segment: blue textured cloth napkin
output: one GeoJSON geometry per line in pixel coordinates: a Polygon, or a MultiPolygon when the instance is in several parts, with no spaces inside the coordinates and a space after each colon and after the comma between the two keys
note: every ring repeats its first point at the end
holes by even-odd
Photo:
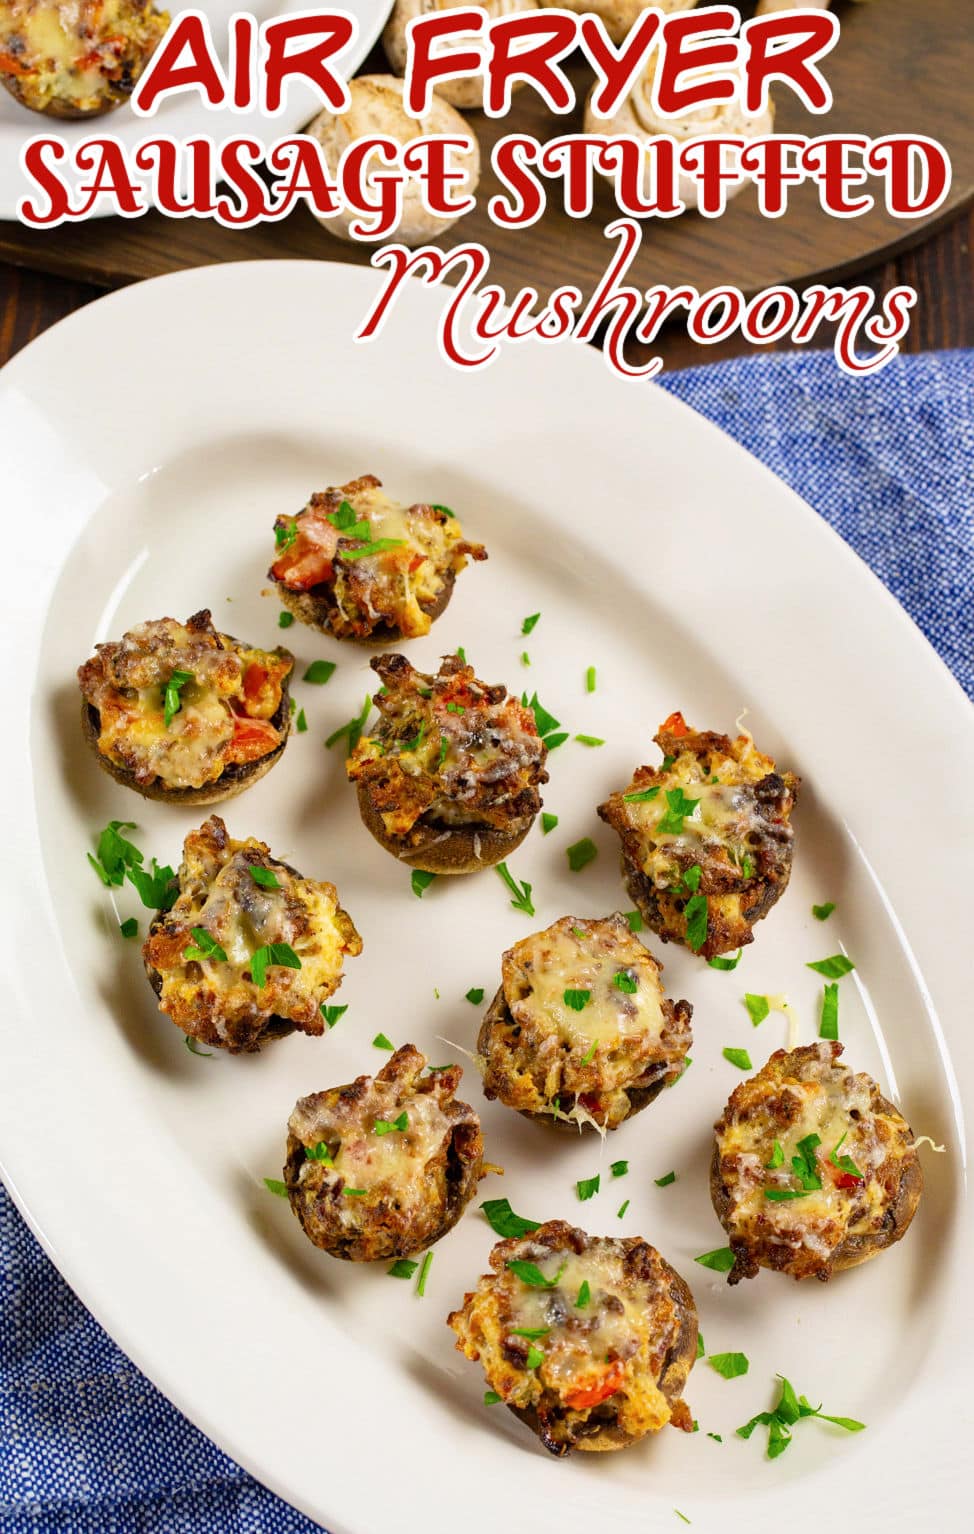
{"type": "MultiPolygon", "coordinates": [[[[900,358],[875,377],[855,381],[839,372],[830,354],[782,354],[702,367],[662,379],[665,387],[735,437],[811,503],[873,568],[917,622],[972,697],[974,689],[974,352],[900,358]]],[[[0,1188],[0,1531],[9,1534],[310,1534],[316,1526],[258,1485],[184,1419],[116,1348],[58,1276],[0,1188]]]]}

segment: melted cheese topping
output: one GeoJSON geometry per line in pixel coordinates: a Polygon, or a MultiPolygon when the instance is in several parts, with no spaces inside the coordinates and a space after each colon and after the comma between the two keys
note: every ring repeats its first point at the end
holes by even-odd
{"type": "Polygon", "coordinates": [[[867,1074],[855,1074],[835,1062],[829,1044],[798,1049],[788,1058],[797,1064],[782,1075],[774,1057],[757,1076],[736,1090],[717,1128],[722,1180],[731,1200],[727,1227],[731,1236],[760,1231],[762,1241],[795,1250],[804,1248],[815,1264],[824,1266],[847,1237],[879,1231],[889,1202],[888,1176],[881,1175],[890,1156],[904,1153],[911,1133],[901,1117],[874,1112],[875,1084],[867,1074]],[[814,1151],[815,1171],[822,1187],[806,1191],[792,1164],[802,1141],[816,1134],[821,1142],[814,1151]],[[863,1180],[855,1180],[829,1161],[833,1155],[850,1158],[863,1180]],[[765,1197],[766,1190],[801,1192],[802,1196],[781,1202],[765,1197]],[[783,1153],[782,1165],[771,1167],[776,1141],[783,1153]]]}
{"type": "Polygon", "coordinates": [[[298,1101],[289,1121],[289,1132],[311,1150],[324,1140],[333,1156],[333,1166],[308,1159],[298,1174],[299,1185],[309,1181],[334,1189],[339,1196],[343,1188],[365,1189],[367,1198],[345,1197],[339,1206],[341,1222],[353,1228],[359,1224],[363,1207],[385,1199],[394,1201],[399,1215],[405,1223],[415,1219],[429,1202],[429,1165],[441,1154],[451,1132],[451,1124],[433,1093],[401,1093],[397,1084],[372,1080],[364,1094],[356,1099],[354,1115],[330,1107],[327,1093],[298,1101]],[[376,1123],[394,1123],[403,1111],[407,1117],[406,1128],[376,1134],[376,1123]]]}
{"type": "Polygon", "coordinates": [[[165,31],[170,18],[142,0],[7,0],[0,20],[0,73],[29,77],[27,104],[41,111],[54,100],[84,113],[106,109],[131,89],[165,31]]]}
{"type": "Polygon", "coordinates": [[[487,1092],[523,1112],[553,1112],[559,1118],[592,1123],[596,1128],[615,1127],[632,1110],[629,1092],[677,1075],[690,1042],[689,1008],[665,1004],[657,962],[630,930],[624,917],[598,920],[565,917],[546,930],[526,938],[505,953],[502,962],[503,998],[508,1014],[491,1020],[483,1065],[487,1092]]]}
{"type": "MultiPolygon", "coordinates": [[[[745,863],[752,837],[759,838],[765,830],[765,821],[753,792],[753,785],[775,770],[773,762],[756,751],[750,735],[739,737],[743,745],[739,756],[715,754],[709,758],[710,773],[705,777],[700,757],[690,751],[681,752],[665,775],[665,782],[654,797],[644,800],[622,798],[628,823],[642,836],[645,850],[642,868],[658,888],[669,889],[685,867],[702,864],[723,852],[738,869],[745,863]],[[676,830],[667,793],[678,790],[695,803],[676,830]]],[[[642,787],[635,782],[626,793],[639,793],[642,787]]]]}
{"type": "Polygon", "coordinates": [[[313,1034],[325,1030],[320,1008],[340,984],[344,954],[359,954],[362,943],[332,884],[303,878],[272,858],[266,844],[253,838],[240,842],[229,837],[222,819],[215,815],[187,836],[179,875],[180,895],[160,930],[150,936],[143,950],[148,963],[163,975],[159,1007],[188,1032],[218,1044],[239,1044],[241,1026],[255,1036],[271,1017],[285,1018],[313,1034]],[[299,970],[270,965],[263,988],[253,982],[251,967],[255,951],[273,944],[289,944],[302,963],[299,970]],[[211,956],[186,961],[185,948],[199,946],[191,931],[200,927],[223,949],[226,959],[211,956]],[[271,890],[255,883],[251,869],[270,869],[279,885],[271,890]]]}
{"type": "Polygon", "coordinates": [[[482,1360],[489,1385],[508,1403],[523,1409],[535,1409],[542,1420],[561,1419],[570,1438],[573,1428],[582,1425],[593,1408],[608,1403],[616,1425],[634,1439],[658,1430],[672,1420],[673,1409],[658,1385],[664,1365],[683,1324],[668,1291],[665,1266],[654,1252],[655,1270],[650,1278],[634,1278],[625,1244],[608,1238],[590,1238],[585,1251],[552,1250],[529,1237],[522,1242],[503,1242],[490,1257],[495,1270],[448,1320],[458,1336],[458,1346],[470,1358],[482,1360]],[[531,1286],[506,1265],[511,1259],[532,1262],[551,1287],[531,1286]],[[582,1307],[577,1302],[584,1283],[590,1296],[582,1307]]]}
{"type": "Polygon", "coordinates": [[[169,618],[146,623],[128,631],[120,642],[99,645],[95,656],[78,671],[84,697],[99,714],[99,749],[106,757],[133,773],[139,784],[158,782],[171,789],[198,788],[218,779],[230,763],[254,760],[278,748],[283,734],[269,723],[281,704],[283,683],[294,665],[291,656],[247,648],[214,630],[206,612],[184,626],[169,618]],[[166,718],[167,686],[178,672],[190,677],[178,686],[177,709],[166,718]]]}

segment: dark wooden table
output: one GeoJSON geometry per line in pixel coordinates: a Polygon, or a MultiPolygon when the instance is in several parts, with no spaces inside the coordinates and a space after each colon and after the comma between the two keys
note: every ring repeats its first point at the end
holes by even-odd
{"type": "MultiPolygon", "coordinates": [[[[913,351],[974,346],[974,207],[923,244],[858,277],[880,294],[898,284],[909,284],[917,289],[918,303],[903,349],[913,351]]],[[[100,290],[78,282],[0,264],[0,365],[54,322],[99,296],[100,290]]],[[[736,339],[706,349],[690,342],[685,333],[675,326],[662,336],[656,348],[670,370],[759,350],[736,339]]]]}

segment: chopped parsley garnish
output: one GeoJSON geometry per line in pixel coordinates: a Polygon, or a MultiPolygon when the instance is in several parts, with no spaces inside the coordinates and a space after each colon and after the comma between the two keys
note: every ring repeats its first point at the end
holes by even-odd
{"type": "Polygon", "coordinates": [[[744,1049],[731,1047],[725,1047],[722,1052],[724,1057],[728,1062],[745,1071],[751,1071],[753,1067],[748,1051],[744,1049]]]}
{"type": "Polygon", "coordinates": [[[408,1125],[408,1113],[404,1109],[395,1120],[389,1121],[377,1118],[373,1126],[373,1133],[380,1137],[394,1131],[404,1132],[408,1125]]]}
{"type": "Polygon", "coordinates": [[[811,909],[813,914],[817,920],[824,922],[833,913],[836,908],[836,903],[831,901],[820,905],[813,905],[811,909]]]}
{"type": "Polygon", "coordinates": [[[543,742],[549,752],[554,750],[564,744],[568,738],[568,732],[556,732],[548,735],[543,738],[543,742]]]}
{"type": "Polygon", "coordinates": [[[633,933],[637,933],[642,930],[644,924],[641,913],[637,910],[632,910],[624,913],[625,918],[630,929],[633,933]]]}
{"type": "Polygon", "coordinates": [[[563,1000],[565,1005],[574,1011],[581,1012],[591,999],[591,990],[577,989],[568,988],[563,993],[563,1000]]]}
{"type": "Polygon", "coordinates": [[[604,746],[605,740],[601,738],[585,734],[576,734],[574,738],[578,742],[588,747],[599,747],[604,746]]]}
{"type": "Polygon", "coordinates": [[[321,1004],[320,1010],[326,1023],[329,1028],[333,1027],[344,1013],[348,1010],[348,1005],[333,1005],[321,1004]]]}
{"type": "Polygon", "coordinates": [[[346,537],[369,537],[371,532],[370,525],[366,519],[360,520],[358,514],[349,501],[343,499],[336,511],[327,514],[327,520],[346,537]]]}
{"type": "Polygon", "coordinates": [[[657,824],[656,833],[677,836],[683,833],[685,819],[693,816],[701,800],[689,798],[681,787],[664,791],[668,807],[657,824]]]}
{"type": "Polygon", "coordinates": [[[578,872],[597,857],[597,849],[594,843],[590,838],[586,837],[566,849],[566,854],[571,872],[578,872]]]}
{"type": "Polygon", "coordinates": [[[539,1223],[518,1215],[513,1211],[507,1197],[484,1201],[480,1206],[489,1224],[496,1234],[504,1238],[518,1237],[529,1234],[538,1228],[539,1223]]]}
{"type": "Polygon", "coordinates": [[[289,523],[277,523],[274,528],[275,543],[277,550],[283,553],[296,541],[298,531],[295,520],[289,523]]]}
{"type": "Polygon", "coordinates": [[[523,666],[530,667],[531,664],[529,655],[527,651],[522,651],[520,657],[520,661],[523,666]]]}
{"type": "Polygon", "coordinates": [[[721,955],[717,955],[707,960],[709,966],[719,971],[727,972],[735,970],[741,959],[743,950],[741,947],[735,956],[731,957],[721,955]]]}
{"type": "Polygon", "coordinates": [[[507,886],[513,897],[510,903],[513,908],[531,916],[535,915],[535,909],[531,899],[531,884],[525,880],[521,886],[510,872],[505,861],[495,864],[495,870],[507,886]]]}
{"type": "Polygon", "coordinates": [[[820,961],[809,962],[806,966],[830,980],[836,980],[853,971],[856,966],[845,955],[837,954],[820,961]]]}
{"type": "Polygon", "coordinates": [[[705,1355],[705,1348],[704,1337],[702,1333],[698,1331],[697,1345],[696,1350],[696,1357],[698,1360],[705,1355]]]}
{"type": "Polygon", "coordinates": [[[419,1266],[418,1261],[402,1258],[395,1261],[386,1271],[388,1276],[392,1276],[399,1279],[411,1279],[419,1266]]]}
{"type": "Polygon", "coordinates": [[[839,990],[838,982],[833,982],[825,985],[823,991],[819,1036],[828,1040],[838,1040],[839,990]]]}
{"type": "Polygon", "coordinates": [[[440,739],[437,767],[438,770],[442,768],[449,750],[449,738],[445,735],[441,734],[440,739]]]}
{"type": "Polygon", "coordinates": [[[188,1051],[201,1058],[213,1058],[213,1051],[201,1051],[197,1046],[197,1042],[192,1036],[186,1035],[184,1041],[188,1051]]]}
{"type": "Polygon", "coordinates": [[[374,1038],[372,1042],[373,1046],[388,1051],[394,1051],[395,1047],[385,1034],[380,1032],[374,1038]]]}
{"type": "Polygon", "coordinates": [[[433,1252],[430,1250],[424,1255],[417,1284],[416,1292],[422,1298],[425,1294],[425,1288],[429,1270],[433,1257],[433,1252]]]}
{"type": "Polygon", "coordinates": [[[718,1272],[728,1272],[734,1265],[734,1255],[729,1247],[723,1247],[701,1255],[694,1259],[698,1264],[718,1272]]]}
{"type": "Polygon", "coordinates": [[[747,1374],[749,1367],[749,1360],[745,1354],[738,1352],[729,1352],[715,1355],[709,1355],[707,1361],[713,1369],[725,1379],[732,1379],[747,1374]]]}
{"type": "Polygon", "coordinates": [[[626,1199],[617,1212],[617,1218],[623,1218],[630,1204],[630,1200],[626,1199]]]}
{"type": "Polygon", "coordinates": [[[455,513],[448,507],[442,504],[436,503],[430,503],[431,509],[442,514],[451,519],[455,519],[455,513]]]}
{"type": "Polygon", "coordinates": [[[455,701],[451,701],[446,704],[446,712],[458,715],[462,715],[466,710],[465,706],[455,701]]]}
{"type": "Polygon", "coordinates": [[[348,549],[343,548],[338,551],[338,556],[344,561],[358,560],[363,558],[370,557],[404,546],[405,541],[401,539],[381,538],[365,543],[360,547],[348,549]]]}
{"type": "Polygon", "coordinates": [[[681,895],[695,893],[699,888],[703,870],[699,864],[694,864],[683,872],[678,883],[674,887],[674,892],[681,895]]]}
{"type": "Polygon", "coordinates": [[[172,867],[165,865],[160,867],[153,857],[150,871],[143,867],[143,854],[134,844],[119,834],[123,830],[135,828],[135,823],[112,820],[100,834],[97,845],[97,856],[87,855],[90,864],[105,887],[121,886],[126,878],[133,884],[144,905],[151,909],[166,911],[171,908],[178,896],[178,881],[172,867]]]}
{"type": "Polygon", "coordinates": [[[595,666],[589,666],[586,671],[585,685],[587,693],[593,693],[596,689],[597,678],[595,666]]]}
{"type": "Polygon", "coordinates": [[[691,1520],[680,1510],[674,1507],[674,1512],[679,1519],[687,1525],[691,1525],[691,1520]]]}
{"type": "Polygon", "coordinates": [[[174,716],[182,709],[181,694],[183,688],[190,682],[194,680],[193,673],[177,669],[172,674],[164,689],[164,723],[167,730],[174,716]]]}
{"type": "Polygon", "coordinates": [[[614,1178],[620,1177],[627,1174],[629,1169],[629,1164],[627,1160],[620,1160],[610,1164],[610,1172],[614,1178]]]}
{"type": "Polygon", "coordinates": [[[864,1175],[848,1155],[840,1156],[838,1154],[844,1141],[847,1137],[848,1131],[845,1131],[829,1157],[830,1163],[849,1176],[859,1181],[864,1181],[864,1175]]]}
{"type": "Polygon", "coordinates": [[[366,1196],[367,1190],[363,1188],[352,1188],[347,1186],[342,1189],[344,1196],[357,1197],[362,1197],[366,1196]]]}
{"type": "Polygon", "coordinates": [[[757,1026],[767,1018],[770,1012],[770,1006],[767,996],[746,993],[744,997],[744,1003],[753,1025],[757,1026]]]}
{"type": "Polygon", "coordinates": [[[422,745],[427,733],[427,725],[424,720],[421,724],[415,736],[402,743],[401,748],[401,752],[406,753],[414,753],[418,751],[422,745]]]}
{"type": "Polygon", "coordinates": [[[484,988],[472,988],[466,993],[465,998],[467,1001],[476,1006],[482,1002],[485,995],[484,988]]]}
{"type": "Polygon", "coordinates": [[[542,829],[543,834],[547,835],[558,825],[559,817],[553,813],[543,812],[541,817],[542,829]]]}
{"type": "Polygon", "coordinates": [[[263,1178],[264,1184],[268,1191],[277,1196],[287,1198],[288,1192],[286,1185],[282,1180],[271,1178],[263,1178]]]}
{"type": "Polygon", "coordinates": [[[600,1183],[600,1174],[595,1174],[594,1177],[577,1181],[576,1186],[577,1195],[580,1201],[586,1201],[590,1199],[599,1191],[600,1183]]]}
{"type": "Polygon", "coordinates": [[[372,704],[371,695],[366,694],[360,714],[335,730],[325,741],[325,746],[329,749],[341,739],[345,737],[349,754],[353,753],[362,735],[372,704]]]}
{"type": "Polygon", "coordinates": [[[426,890],[437,877],[435,873],[419,869],[414,869],[411,874],[411,886],[413,894],[418,898],[422,898],[426,890]]]}
{"type": "Polygon", "coordinates": [[[583,1308],[590,1303],[591,1294],[589,1282],[586,1278],[580,1286],[578,1294],[575,1303],[575,1308],[583,1308]]]}
{"type": "Polygon", "coordinates": [[[496,1391],[488,1389],[484,1394],[483,1401],[485,1405],[491,1405],[500,1403],[503,1399],[496,1391]]]}
{"type": "Polygon", "coordinates": [[[597,1041],[593,1040],[586,1053],[580,1063],[582,1067],[589,1065],[594,1058],[597,1047],[597,1041]]]}
{"type": "Polygon", "coordinates": [[[132,917],[120,923],[119,930],[121,934],[124,938],[130,938],[138,935],[138,922],[136,918],[132,917]]]}
{"type": "Polygon", "coordinates": [[[511,1328],[509,1335],[514,1335],[524,1337],[531,1340],[536,1340],[549,1334],[551,1329],[550,1327],[541,1327],[537,1328],[511,1328]]]}
{"type": "Polygon", "coordinates": [[[279,889],[280,885],[276,875],[271,869],[258,865],[250,864],[250,870],[251,876],[255,884],[266,889],[279,889]]]}
{"type": "Polygon", "coordinates": [[[253,982],[260,990],[265,985],[267,968],[272,966],[300,970],[302,966],[300,958],[288,943],[278,943],[263,946],[257,949],[250,959],[250,970],[253,982]]]}
{"type": "Polygon", "coordinates": [[[207,929],[200,927],[193,927],[190,932],[194,941],[183,950],[183,959],[187,961],[200,961],[210,958],[223,963],[228,962],[226,952],[216,939],[211,935],[207,929]]]}
{"type": "Polygon", "coordinates": [[[282,629],[286,629],[293,625],[295,621],[294,614],[286,610],[282,610],[279,614],[278,619],[278,626],[282,629]]]}
{"type": "Polygon", "coordinates": [[[707,1437],[719,1443],[723,1442],[722,1436],[718,1433],[708,1432],[707,1437]]]}
{"type": "Polygon", "coordinates": [[[464,647],[458,645],[456,652],[458,657],[465,666],[467,662],[466,653],[464,647]]]}
{"type": "Polygon", "coordinates": [[[554,749],[556,745],[562,744],[567,738],[566,734],[557,735],[553,733],[559,729],[559,720],[549,712],[540,701],[536,691],[529,700],[525,691],[521,697],[522,706],[530,709],[534,716],[537,732],[549,749],[554,749]]]}
{"type": "Polygon", "coordinates": [[[660,785],[655,785],[645,789],[624,794],[623,797],[624,802],[633,802],[637,803],[650,801],[656,798],[660,792],[660,785]]]}
{"type": "Polygon", "coordinates": [[[770,1459],[776,1458],[786,1450],[791,1440],[791,1428],[801,1419],[816,1418],[831,1423],[849,1432],[858,1432],[865,1429],[865,1424],[854,1419],[824,1414],[821,1409],[812,1407],[804,1395],[798,1397],[792,1385],[784,1376],[778,1375],[781,1382],[781,1392],[779,1400],[772,1412],[760,1412],[736,1431],[738,1436],[748,1439],[759,1424],[769,1427],[769,1433],[767,1454],[770,1459]]]}
{"type": "Polygon", "coordinates": [[[773,1143],[773,1149],[771,1159],[765,1165],[766,1169],[775,1169],[783,1165],[784,1161],[784,1152],[781,1144],[777,1139],[773,1143]]]}
{"type": "Polygon", "coordinates": [[[676,1175],[675,1171],[670,1171],[662,1177],[654,1180],[657,1187],[664,1187],[673,1184],[676,1180],[676,1175]]]}
{"type": "Polygon", "coordinates": [[[304,733],[308,731],[308,726],[304,707],[297,712],[296,723],[296,729],[298,733],[304,733]]]}
{"type": "Polygon", "coordinates": [[[696,953],[706,944],[708,932],[708,900],[706,895],[697,893],[693,895],[687,902],[685,909],[686,929],[686,939],[688,947],[696,953]]]}
{"type": "Polygon", "coordinates": [[[327,683],[336,670],[336,663],[324,660],[315,660],[308,666],[303,675],[302,680],[315,685],[323,685],[327,683]]]}
{"type": "Polygon", "coordinates": [[[537,1369],[543,1361],[545,1356],[542,1350],[532,1343],[528,1349],[526,1360],[526,1368],[530,1370],[537,1369]]]}
{"type": "Polygon", "coordinates": [[[742,875],[745,880],[749,880],[754,877],[755,869],[755,865],[752,858],[748,852],[742,851],[737,855],[736,860],[741,871],[742,875]]]}
{"type": "Polygon", "coordinates": [[[555,1289],[567,1265],[567,1259],[551,1279],[546,1278],[539,1268],[534,1263],[520,1259],[511,1259],[506,1262],[506,1267],[513,1272],[524,1284],[534,1288],[555,1289]]]}
{"type": "Polygon", "coordinates": [[[817,1134],[813,1133],[798,1141],[796,1154],[790,1159],[794,1175],[801,1184],[801,1189],[765,1188],[764,1196],[768,1201],[783,1202],[803,1197],[822,1188],[822,1183],[815,1151],[822,1141],[817,1134]]]}
{"type": "Polygon", "coordinates": [[[321,1162],[327,1165],[334,1165],[334,1160],[330,1149],[325,1141],[319,1141],[312,1147],[305,1146],[305,1153],[306,1159],[321,1162]]]}
{"type": "Polygon", "coordinates": [[[525,618],[522,623],[521,631],[522,635],[527,635],[532,632],[540,618],[541,614],[539,612],[525,618]]]}

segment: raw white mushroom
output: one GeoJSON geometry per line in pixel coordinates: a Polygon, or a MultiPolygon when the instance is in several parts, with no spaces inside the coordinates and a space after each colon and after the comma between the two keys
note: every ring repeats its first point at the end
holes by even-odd
{"type": "MultiPolygon", "coordinates": [[[[382,44],[391,69],[399,76],[404,75],[407,49],[406,24],[414,18],[469,5],[472,0],[396,0],[382,35],[382,44]]],[[[468,109],[483,107],[483,81],[480,77],[441,82],[435,88],[436,94],[457,107],[468,109]]],[[[538,9],[543,0],[476,0],[477,4],[492,18],[538,9]]],[[[465,34],[449,45],[445,41],[438,45],[438,52],[447,52],[449,47],[464,48],[476,41],[475,34],[465,34]]],[[[518,90],[524,82],[516,81],[513,89],[518,90]]]]}
{"type": "MultiPolygon", "coordinates": [[[[419,119],[408,116],[403,107],[403,81],[391,75],[360,76],[348,82],[351,101],[348,110],[339,115],[324,109],[305,130],[322,145],[329,173],[335,176],[343,153],[354,140],[382,134],[404,145],[421,136],[436,134],[468,139],[470,154],[454,155],[455,168],[465,171],[465,180],[454,184],[454,197],[474,193],[480,179],[480,151],[475,133],[450,104],[433,96],[429,112],[419,119]]],[[[411,178],[404,186],[402,221],[388,237],[412,246],[437,238],[457,220],[431,214],[423,205],[418,184],[411,178]]],[[[331,217],[319,217],[332,234],[350,240],[349,226],[357,216],[350,209],[331,217]]],[[[389,166],[376,157],[367,165],[366,180],[388,173],[389,166]]]]}
{"type": "MultiPolygon", "coordinates": [[[[627,135],[649,142],[661,135],[669,135],[679,142],[712,134],[752,139],[773,132],[774,106],[770,98],[766,110],[757,116],[748,118],[737,100],[671,117],[658,115],[653,107],[651,95],[658,57],[654,51],[646,69],[612,118],[596,117],[591,106],[591,91],[585,107],[584,132],[609,136],[627,135]]],[[[679,196],[688,209],[698,207],[698,192],[694,179],[679,173],[679,196]]],[[[738,193],[745,183],[736,186],[728,185],[725,189],[728,201],[738,193]]]]}
{"type": "Polygon", "coordinates": [[[640,14],[652,4],[666,13],[688,10],[697,4],[697,0],[541,0],[542,5],[582,13],[593,13],[601,18],[611,39],[620,43],[640,14]]]}

